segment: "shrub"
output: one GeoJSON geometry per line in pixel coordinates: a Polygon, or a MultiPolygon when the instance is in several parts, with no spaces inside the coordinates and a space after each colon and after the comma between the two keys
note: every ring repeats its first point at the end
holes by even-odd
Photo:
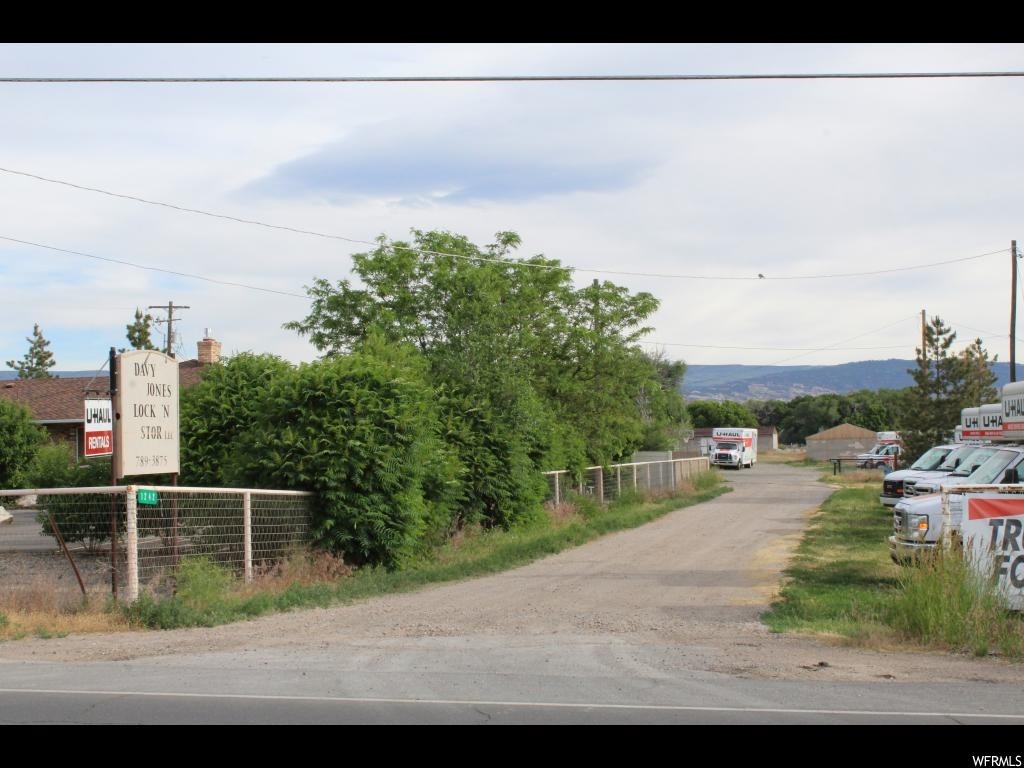
{"type": "MultiPolygon", "coordinates": [[[[37,505],[40,511],[37,515],[42,535],[54,536],[48,517],[52,515],[65,542],[83,542],[90,550],[110,539],[110,517],[113,504],[118,516],[119,533],[124,531],[124,502],[122,497],[85,496],[70,494],[40,496],[37,505]]],[[[66,443],[56,442],[40,447],[27,473],[34,488],[65,488],[103,486],[110,485],[111,464],[109,459],[93,459],[82,462],[75,462],[73,447],[66,443]]]]}
{"type": "Polygon", "coordinates": [[[429,472],[438,466],[431,452],[439,449],[432,391],[425,378],[422,362],[412,350],[391,348],[384,350],[359,350],[345,357],[306,364],[270,383],[264,408],[267,416],[237,439],[238,450],[246,463],[240,469],[240,479],[253,486],[311,490],[317,495],[314,535],[332,550],[343,553],[350,562],[395,565],[411,553],[426,529],[429,507],[425,491],[429,472]]]}
{"type": "Polygon", "coordinates": [[[31,412],[20,404],[4,399],[0,399],[0,472],[0,488],[19,488],[26,482],[25,472],[30,465],[38,449],[46,439],[45,431],[33,421],[31,412]]]}
{"type": "Polygon", "coordinates": [[[267,394],[274,381],[292,375],[292,365],[276,356],[241,353],[219,365],[205,367],[201,384],[182,392],[180,401],[181,463],[181,484],[200,486],[230,486],[236,484],[237,478],[251,458],[239,450],[238,437],[256,424],[267,420],[267,394]]]}

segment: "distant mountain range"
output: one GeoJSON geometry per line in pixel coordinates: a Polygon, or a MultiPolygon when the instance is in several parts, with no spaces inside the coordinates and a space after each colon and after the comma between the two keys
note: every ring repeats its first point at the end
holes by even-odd
{"type": "MultiPolygon", "coordinates": [[[[97,371],[89,370],[87,371],[50,371],[51,376],[61,378],[90,377],[95,376],[107,376],[106,371],[97,371]]],[[[0,371],[0,380],[12,380],[17,378],[17,372],[13,370],[7,370],[5,371],[0,371]]]]}
{"type": "MultiPolygon", "coordinates": [[[[863,389],[874,390],[886,388],[898,389],[914,385],[908,370],[916,366],[913,360],[889,359],[864,361],[824,366],[688,365],[681,389],[688,400],[730,400],[769,399],[790,400],[798,396],[832,393],[842,394],[863,389]]],[[[1009,381],[1009,363],[1001,362],[992,365],[1000,387],[1009,381]]],[[[1018,379],[1024,379],[1024,365],[1018,365],[1018,379]]]]}
{"type": "MultiPolygon", "coordinates": [[[[914,366],[914,360],[891,359],[865,361],[825,366],[692,365],[688,365],[682,388],[687,400],[730,400],[769,399],[790,400],[798,396],[831,393],[843,394],[862,389],[876,390],[886,388],[897,389],[913,385],[913,381],[907,371],[914,366]]],[[[57,377],[76,377],[107,376],[106,371],[51,371],[57,377]]],[[[998,387],[1009,381],[1009,364],[1005,362],[994,363],[993,369],[999,379],[998,387]]],[[[0,371],[0,380],[10,380],[16,378],[14,370],[0,371]]],[[[1018,378],[1024,381],[1024,363],[1018,366],[1018,378]]]]}

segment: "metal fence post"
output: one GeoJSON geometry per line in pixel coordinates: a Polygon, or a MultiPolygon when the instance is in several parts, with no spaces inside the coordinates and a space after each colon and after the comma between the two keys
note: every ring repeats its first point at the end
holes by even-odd
{"type": "Polygon", "coordinates": [[[599,503],[604,504],[603,472],[603,467],[597,467],[597,491],[598,499],[599,503]]]}
{"type": "Polygon", "coordinates": [[[128,487],[126,493],[126,537],[127,599],[130,603],[138,600],[139,594],[138,541],[137,512],[137,500],[133,485],[128,487]]]}
{"type": "Polygon", "coordinates": [[[253,578],[252,545],[251,504],[251,492],[246,490],[243,494],[243,539],[244,561],[244,581],[249,584],[253,578]]]}
{"type": "Polygon", "coordinates": [[[616,498],[621,497],[621,465],[616,465],[616,498]]]}
{"type": "Polygon", "coordinates": [[[635,463],[632,465],[633,473],[633,486],[634,492],[637,491],[638,486],[637,479],[637,466],[635,463]]]}
{"type": "Polygon", "coordinates": [[[560,503],[560,473],[556,472],[554,474],[554,498],[555,504],[557,507],[560,503]]]}

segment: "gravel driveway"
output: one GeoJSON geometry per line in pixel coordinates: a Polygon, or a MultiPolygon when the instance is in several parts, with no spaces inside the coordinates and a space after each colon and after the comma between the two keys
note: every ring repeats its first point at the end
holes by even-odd
{"type": "Polygon", "coordinates": [[[615,648],[615,665],[627,663],[622,648],[643,648],[647,671],[653,664],[666,674],[684,670],[773,679],[960,681],[1024,682],[1024,665],[936,654],[865,651],[802,637],[773,635],[757,619],[778,589],[782,572],[810,515],[833,490],[817,481],[815,470],[762,463],[752,470],[724,474],[734,491],[711,501],[670,514],[641,528],[620,532],[509,572],[333,608],[305,610],[215,628],[76,636],[49,640],[27,639],[0,644],[0,660],[103,661],[161,657],[183,658],[199,654],[280,652],[293,658],[330,649],[384,659],[397,645],[426,644],[452,652],[454,663],[478,649],[529,647],[571,648],[615,648]]]}

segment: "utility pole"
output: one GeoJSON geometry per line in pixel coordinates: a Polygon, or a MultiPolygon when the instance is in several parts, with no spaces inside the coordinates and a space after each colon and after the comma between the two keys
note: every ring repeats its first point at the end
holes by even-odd
{"type": "MultiPolygon", "coordinates": [[[[180,305],[176,308],[172,301],[169,301],[167,306],[159,305],[151,305],[147,308],[155,309],[159,309],[167,311],[167,331],[166,354],[171,357],[174,357],[173,350],[173,333],[174,309],[189,309],[190,306],[180,305]]],[[[157,323],[165,321],[158,320],[157,323]]]]}
{"type": "Polygon", "coordinates": [[[1017,274],[1018,272],[1017,257],[1017,245],[1016,240],[1011,240],[1011,301],[1009,342],[1010,346],[1009,369],[1009,382],[1016,382],[1016,369],[1015,354],[1016,336],[1015,332],[1016,322],[1017,274]]]}

